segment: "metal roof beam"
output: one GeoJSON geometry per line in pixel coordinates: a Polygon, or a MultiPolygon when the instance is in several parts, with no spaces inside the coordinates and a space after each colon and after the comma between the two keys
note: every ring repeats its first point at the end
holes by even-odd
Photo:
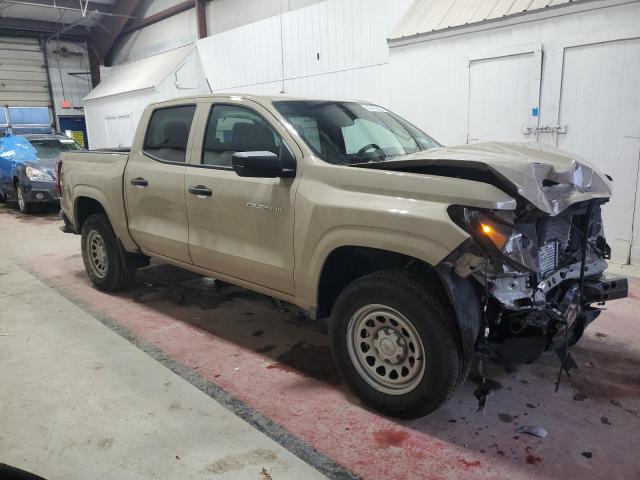
{"type": "Polygon", "coordinates": [[[161,11],[132,23],[123,30],[121,34],[127,34],[159,22],[195,7],[198,0],[185,0],[161,11]]]}
{"type": "Polygon", "coordinates": [[[90,2],[83,2],[83,7],[81,8],[78,0],[2,0],[2,4],[7,4],[27,6],[47,8],[54,8],[60,10],[72,10],[81,13],[85,9],[85,13],[97,10],[104,14],[112,13],[112,5],[104,4],[88,1],[90,2]]]}
{"type": "Polygon", "coordinates": [[[112,7],[110,16],[103,17],[96,27],[92,28],[88,43],[90,47],[89,52],[89,56],[92,84],[95,87],[100,81],[100,65],[112,47],[115,41],[122,31],[131,16],[142,0],[116,0],[112,7]]]}
{"type": "MultiPolygon", "coordinates": [[[[5,17],[0,17],[0,34],[6,33],[10,34],[18,32],[26,36],[37,37],[41,34],[50,35],[60,31],[60,24],[50,22],[17,18],[5,17]]],[[[61,37],[72,37],[86,39],[89,35],[89,30],[83,27],[76,26],[64,32],[61,37]]]]}
{"type": "Polygon", "coordinates": [[[90,42],[102,60],[111,48],[118,35],[121,33],[127,22],[131,18],[134,11],[140,3],[140,0],[116,0],[111,9],[111,15],[102,18],[100,23],[103,28],[93,28],[90,37],[90,42]]]}
{"type": "MultiPolygon", "coordinates": [[[[68,31],[84,23],[86,20],[98,15],[98,17],[101,13],[97,11],[93,11],[80,18],[74,22],[66,25],[61,29],[50,35],[46,40],[46,41],[50,40],[55,37],[59,37],[68,31]]],[[[84,26],[90,28],[94,25],[88,25],[84,24],[84,26]]]]}
{"type": "Polygon", "coordinates": [[[201,39],[206,38],[208,35],[206,13],[206,5],[204,1],[200,0],[195,0],[196,14],[197,29],[198,33],[198,38],[201,39]]]}

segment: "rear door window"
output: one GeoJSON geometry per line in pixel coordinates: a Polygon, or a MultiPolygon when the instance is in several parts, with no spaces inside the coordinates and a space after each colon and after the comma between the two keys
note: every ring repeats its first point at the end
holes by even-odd
{"type": "Polygon", "coordinates": [[[161,161],[178,162],[185,162],[187,145],[190,131],[196,107],[192,105],[158,109],[153,112],[148,127],[143,147],[143,151],[153,157],[161,161]]]}

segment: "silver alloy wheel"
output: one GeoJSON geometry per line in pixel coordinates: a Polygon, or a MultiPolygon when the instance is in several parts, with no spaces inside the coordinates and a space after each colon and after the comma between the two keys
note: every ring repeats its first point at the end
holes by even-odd
{"type": "Polygon", "coordinates": [[[87,237],[86,246],[89,263],[95,275],[100,278],[104,278],[107,272],[108,264],[107,251],[102,237],[99,232],[95,230],[91,230],[87,237]]]}
{"type": "Polygon", "coordinates": [[[379,392],[392,395],[401,395],[412,391],[423,378],[425,370],[424,348],[421,340],[415,328],[403,314],[388,306],[377,304],[370,304],[362,307],[353,314],[347,327],[347,343],[350,360],[362,378],[379,392]]]}
{"type": "Polygon", "coordinates": [[[25,201],[21,186],[17,186],[17,196],[19,209],[21,212],[25,210],[25,201]]]}

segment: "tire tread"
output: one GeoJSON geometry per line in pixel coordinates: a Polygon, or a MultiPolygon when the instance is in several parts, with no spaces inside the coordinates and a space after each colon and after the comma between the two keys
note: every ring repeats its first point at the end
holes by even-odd
{"type": "MultiPolygon", "coordinates": [[[[451,309],[434,296],[425,283],[401,270],[383,270],[368,274],[355,280],[345,288],[336,301],[333,311],[334,314],[343,310],[352,295],[362,288],[376,288],[396,290],[408,295],[435,313],[429,317],[430,323],[430,328],[435,329],[437,337],[443,345],[442,351],[446,353],[440,359],[445,363],[446,371],[449,372],[448,381],[432,395],[428,395],[423,404],[409,407],[403,411],[391,409],[366,397],[350,380],[339,360],[340,356],[335,352],[336,336],[336,317],[331,318],[331,335],[334,348],[334,356],[347,383],[353,386],[358,396],[366,403],[390,415],[403,418],[414,418],[428,414],[451,398],[459,385],[466,379],[464,362],[461,346],[457,335],[453,328],[455,319],[451,318],[451,309]]],[[[341,319],[347,323],[349,319],[341,319]]]]}
{"type": "Polygon", "coordinates": [[[135,276],[137,270],[134,255],[127,252],[120,245],[108,219],[105,214],[92,214],[84,223],[82,229],[82,244],[83,260],[85,264],[85,268],[93,284],[99,289],[105,291],[115,291],[125,288],[131,284],[135,276]],[[108,262],[108,271],[106,276],[103,280],[92,275],[91,269],[85,256],[85,246],[86,238],[90,230],[97,230],[103,238],[107,248],[108,262]]]}

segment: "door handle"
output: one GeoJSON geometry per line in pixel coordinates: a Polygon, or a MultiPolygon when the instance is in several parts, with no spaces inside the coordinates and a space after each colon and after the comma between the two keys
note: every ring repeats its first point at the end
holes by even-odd
{"type": "Polygon", "coordinates": [[[188,189],[189,193],[190,193],[199,197],[208,197],[212,196],[212,190],[203,185],[199,185],[195,186],[190,186],[188,189]]]}
{"type": "Polygon", "coordinates": [[[138,178],[131,179],[130,182],[132,185],[143,188],[148,186],[149,182],[145,179],[141,177],[136,177],[138,178]]]}

